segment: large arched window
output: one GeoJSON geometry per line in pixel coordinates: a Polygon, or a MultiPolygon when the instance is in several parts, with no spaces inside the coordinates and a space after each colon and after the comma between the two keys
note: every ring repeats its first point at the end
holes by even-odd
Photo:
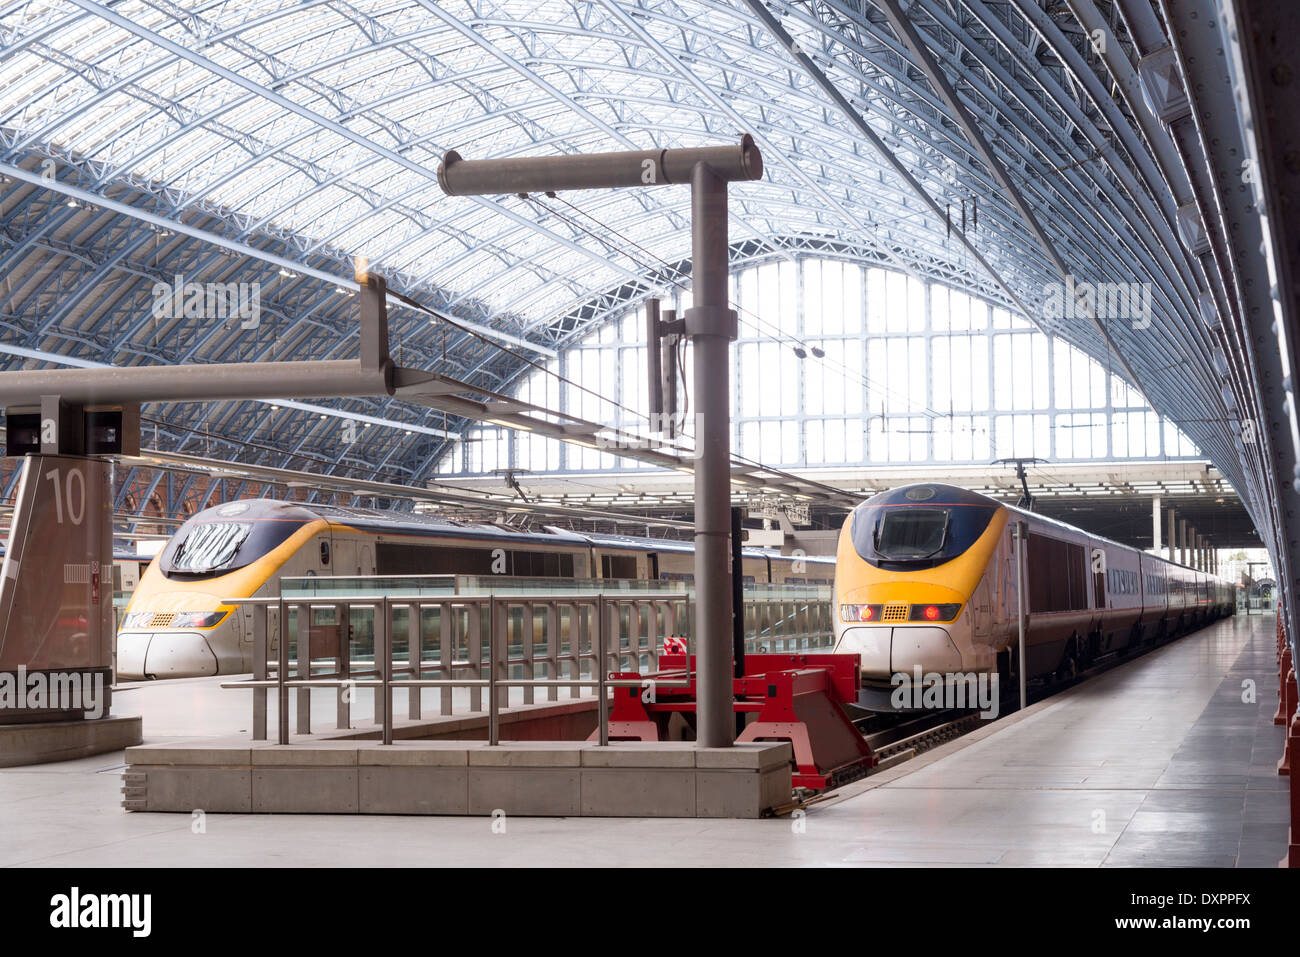
{"type": "MultiPolygon", "coordinates": [[[[997,458],[1029,455],[1053,461],[1198,457],[1200,453],[1173,423],[1158,416],[1113,372],[1064,341],[997,307],[935,282],[923,282],[902,273],[839,260],[803,257],[750,267],[733,276],[732,300],[740,315],[739,338],[733,347],[733,442],[736,453],[771,466],[802,468],[941,463],[983,464],[997,458]]],[[[645,430],[645,312],[639,307],[608,323],[549,362],[546,368],[580,385],[578,389],[539,369],[522,378],[516,393],[523,400],[603,424],[645,430]]],[[[479,474],[509,467],[541,472],[651,468],[606,452],[488,426],[473,429],[439,461],[439,473],[479,474]]],[[[680,310],[690,307],[689,291],[673,295],[671,305],[680,310]]],[[[687,384],[692,372],[687,349],[687,384]]]]}

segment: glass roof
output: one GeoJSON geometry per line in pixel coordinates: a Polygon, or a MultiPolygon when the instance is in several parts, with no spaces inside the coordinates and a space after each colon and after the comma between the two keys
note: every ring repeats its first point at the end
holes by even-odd
{"type": "MultiPolygon", "coordinates": [[[[689,190],[678,188],[581,192],[555,197],[446,198],[435,171],[448,149],[476,158],[712,145],[752,133],[764,154],[765,179],[731,189],[731,239],[750,261],[815,249],[944,281],[1023,314],[1097,358],[1119,354],[1155,409],[1188,422],[1191,438],[1231,472],[1235,455],[1209,368],[1212,344],[1199,321],[1197,275],[1176,240],[1172,201],[1130,111],[1085,33],[1035,0],[994,5],[915,0],[907,12],[965,111],[985,133],[986,152],[963,131],[939,84],[877,9],[833,0],[148,0],[0,0],[0,163],[31,172],[52,157],[54,179],[102,197],[132,191],[129,207],[221,237],[342,277],[351,256],[364,256],[397,287],[460,316],[554,348],[664,286],[665,263],[690,265],[689,190]],[[1042,305],[1062,266],[1090,281],[1147,284],[1153,296],[1150,330],[1043,314],[1042,305]],[[1166,358],[1175,351],[1190,358],[1182,370],[1166,358]]],[[[178,360],[157,337],[147,341],[138,306],[147,293],[112,285],[100,269],[53,325],[41,292],[11,304],[24,346],[117,364],[178,360]]],[[[269,309],[274,329],[294,332],[249,349],[231,339],[207,335],[184,358],[326,354],[339,347],[332,324],[343,303],[315,303],[304,313],[269,309]]],[[[130,209],[91,228],[69,218],[58,249],[103,239],[115,263],[144,248],[130,209]]],[[[499,388],[523,368],[509,359],[465,358],[465,375],[492,374],[499,388]]],[[[437,360],[436,326],[413,323],[404,344],[430,364],[437,360]]],[[[44,260],[26,246],[7,250],[6,275],[35,274],[44,260]]],[[[156,257],[130,273],[144,290],[172,266],[156,257]]],[[[30,189],[4,206],[5,220],[28,215],[30,189]]],[[[423,447],[408,464],[414,476],[435,460],[423,447]]],[[[1135,60],[1133,45],[1118,22],[1115,41],[1135,60]]]]}

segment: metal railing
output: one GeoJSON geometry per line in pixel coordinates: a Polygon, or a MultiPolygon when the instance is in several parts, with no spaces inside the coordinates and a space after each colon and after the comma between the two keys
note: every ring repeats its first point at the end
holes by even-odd
{"type": "MultiPolygon", "coordinates": [[[[452,715],[452,688],[470,689],[470,711],[483,711],[482,692],[487,689],[489,744],[499,744],[500,708],[508,703],[508,688],[522,687],[525,704],[534,703],[536,689],[546,689],[548,701],[558,701],[560,688],[568,687],[570,699],[580,697],[583,689],[596,689],[602,744],[607,744],[608,687],[644,685],[644,680],[610,680],[608,672],[655,670],[662,636],[674,635],[688,599],[685,593],[449,595],[445,597],[333,596],[327,601],[288,597],[231,599],[226,603],[253,607],[253,680],[222,683],[222,687],[253,689],[253,740],[267,740],[268,691],[276,689],[278,708],[278,744],[288,744],[290,730],[289,689],[297,689],[297,734],[311,732],[311,690],[337,689],[337,727],[351,729],[351,704],[356,688],[373,688],[377,694],[374,721],[380,725],[383,744],[393,743],[393,688],[408,689],[408,717],[417,721],[422,715],[422,688],[439,688],[441,715],[452,715]],[[352,610],[373,610],[373,654],[353,657],[352,610]],[[438,658],[425,658],[425,611],[438,612],[438,658]],[[268,675],[268,610],[276,608],[279,633],[274,676],[268,675]],[[395,613],[405,610],[406,660],[394,657],[395,613]],[[333,624],[313,624],[315,611],[332,611],[333,624]],[[541,655],[535,633],[540,614],[545,641],[541,655]],[[511,625],[518,636],[519,656],[511,656],[511,625]],[[294,617],[294,655],[290,657],[290,617],[294,617]],[[509,671],[521,666],[530,677],[513,678],[509,671]],[[317,661],[333,670],[315,673],[317,661]],[[548,677],[534,677],[540,663],[548,677]],[[567,645],[563,639],[567,612],[567,645]],[[314,653],[318,642],[325,654],[314,653]],[[564,664],[569,677],[559,675],[564,664]]],[[[685,687],[685,679],[655,677],[656,685],[685,687]]]]}
{"type": "MultiPolygon", "coordinates": [[[[691,635],[694,595],[683,589],[632,590],[624,582],[616,589],[573,591],[556,587],[531,591],[536,581],[493,582],[500,590],[483,591],[479,580],[450,576],[315,579],[288,588],[280,597],[228,599],[225,604],[251,607],[253,679],[223,683],[220,687],[253,690],[253,740],[268,740],[268,693],[276,691],[279,745],[289,743],[291,688],[296,696],[296,734],[311,734],[312,689],[335,689],[337,729],[351,730],[351,704],[359,688],[375,692],[374,718],[384,744],[393,743],[393,689],[406,690],[410,720],[422,718],[424,689],[438,689],[440,715],[454,714],[453,689],[467,689],[470,712],[482,713],[486,688],[489,744],[500,742],[500,709],[509,705],[509,690],[520,687],[524,704],[534,704],[538,688],[555,702],[565,687],[571,700],[595,691],[601,744],[608,744],[608,688],[626,686],[685,687],[686,675],[674,672],[636,680],[609,678],[610,671],[657,673],[662,637],[691,635]],[[397,594],[365,594],[366,586],[380,586],[397,594]],[[275,635],[267,623],[273,610],[275,635]]],[[[831,648],[833,628],[827,590],[759,586],[745,604],[746,646],[751,652],[784,652],[831,648]]]]}

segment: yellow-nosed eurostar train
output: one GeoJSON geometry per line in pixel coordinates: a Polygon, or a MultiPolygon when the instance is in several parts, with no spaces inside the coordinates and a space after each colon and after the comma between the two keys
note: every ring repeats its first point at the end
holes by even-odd
{"type": "MultiPolygon", "coordinates": [[[[185,522],[147,568],[128,605],[117,640],[116,672],[119,678],[158,678],[245,673],[252,668],[252,609],[227,604],[224,599],[279,596],[282,577],[372,575],[496,575],[577,579],[692,580],[694,547],[688,542],[607,535],[584,535],[553,528],[534,533],[497,525],[469,524],[429,515],[261,500],[239,500],[202,511],[185,522]]],[[[771,549],[744,549],[743,578],[758,583],[831,584],[834,559],[784,556],[771,549]]],[[[278,635],[278,611],[270,610],[267,633],[278,635]]]]}
{"type": "Polygon", "coordinates": [[[1026,676],[1069,678],[1104,655],[1187,632],[1236,611],[1236,587],[1229,582],[964,489],[938,484],[916,484],[877,494],[857,507],[846,520],[839,539],[834,590],[837,652],[860,654],[866,704],[881,703],[895,675],[965,675],[996,674],[1008,679],[1018,647],[1018,573],[1013,528],[1017,520],[1025,524],[1026,676]]]}

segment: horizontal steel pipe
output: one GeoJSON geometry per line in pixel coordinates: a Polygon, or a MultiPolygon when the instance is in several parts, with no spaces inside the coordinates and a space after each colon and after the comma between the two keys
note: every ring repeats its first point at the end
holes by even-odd
{"type": "Polygon", "coordinates": [[[325,360],[317,361],[268,362],[14,371],[0,373],[0,406],[38,405],[41,395],[57,395],[69,403],[95,403],[167,401],[207,401],[315,397],[376,396],[393,394],[391,367],[365,370],[356,360],[325,360]]]}
{"type": "Polygon", "coordinates": [[[648,186],[691,183],[691,170],[699,163],[707,164],[724,181],[758,180],[763,172],[761,153],[749,135],[745,135],[739,144],[732,146],[636,151],[539,157],[465,160],[455,151],[448,152],[438,170],[438,181],[445,194],[455,196],[648,186]]]}

